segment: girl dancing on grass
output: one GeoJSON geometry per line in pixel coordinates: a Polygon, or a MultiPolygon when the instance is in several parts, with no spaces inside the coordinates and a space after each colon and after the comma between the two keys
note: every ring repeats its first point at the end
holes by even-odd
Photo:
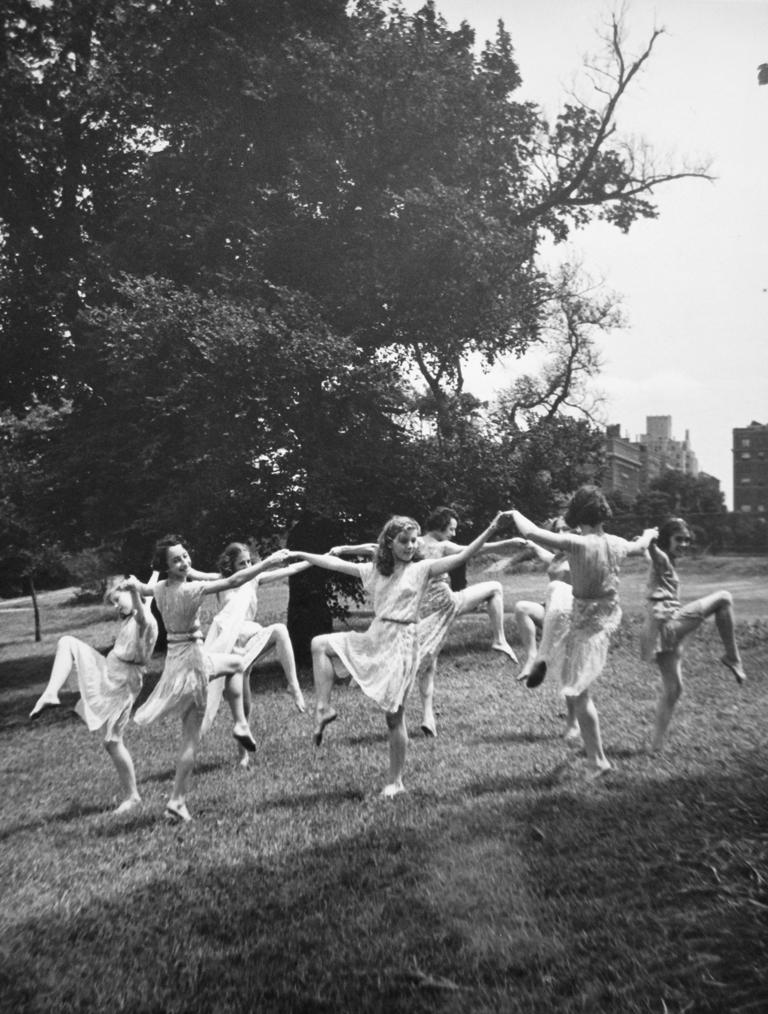
{"type": "MultiPolygon", "coordinates": [[[[437,613],[443,614],[441,625],[443,633],[421,665],[418,676],[422,708],[421,728],[425,736],[437,737],[433,700],[438,655],[443,646],[451,623],[459,616],[471,613],[485,603],[493,632],[491,648],[505,655],[513,662],[518,661],[505,636],[503,589],[499,581],[485,581],[472,584],[459,591],[452,591],[447,573],[441,573],[434,578],[429,585],[420,605],[420,619],[427,619],[437,613]]],[[[426,521],[426,533],[419,538],[418,551],[422,558],[439,559],[460,554],[466,547],[452,541],[456,534],[458,521],[457,514],[449,507],[437,507],[426,521]]],[[[329,552],[335,555],[345,554],[373,556],[377,549],[377,543],[366,543],[361,545],[336,547],[329,552]]],[[[514,538],[486,544],[477,552],[503,552],[511,548],[517,548],[523,539],[514,538]]]]}
{"type": "Polygon", "coordinates": [[[604,533],[603,524],[613,514],[600,488],[585,485],[574,493],[565,516],[565,522],[569,529],[580,528],[581,533],[554,533],[538,527],[516,510],[511,512],[521,535],[554,552],[564,551],[570,566],[573,596],[572,617],[565,648],[563,696],[570,702],[584,742],[591,774],[597,777],[612,768],[603,750],[597,710],[590,696],[590,688],[605,666],[611,634],[618,628],[621,618],[618,596],[620,566],[625,557],[643,554],[657,532],[650,528],[638,539],[632,542],[604,533]]]}
{"type": "Polygon", "coordinates": [[[438,559],[422,559],[418,551],[420,528],[411,517],[395,516],[388,521],[379,535],[376,553],[371,563],[357,564],[330,554],[321,555],[295,551],[293,555],[320,567],[359,578],[372,599],[374,618],[367,631],[332,633],[315,637],[312,642],[313,672],[316,696],[313,736],[316,746],[321,744],[325,728],[338,717],[330,702],[336,667],[346,670],[366,694],[385,712],[389,738],[389,779],[382,792],[384,797],[393,797],[404,790],[402,778],[408,739],[404,718],[405,702],[421,663],[441,640],[450,618],[439,611],[419,622],[420,605],[431,580],[460,566],[472,557],[487,541],[502,515],[498,515],[489,527],[468,546],[456,554],[438,559]]]}
{"type": "MultiPolygon", "coordinates": [[[[292,645],[285,624],[277,623],[264,626],[257,622],[258,608],[258,590],[260,585],[286,578],[310,567],[310,563],[300,562],[287,567],[263,572],[238,589],[228,589],[215,595],[220,609],[214,617],[204,643],[206,650],[213,653],[234,652],[240,655],[243,667],[243,709],[247,721],[250,717],[251,705],[250,670],[256,660],[271,649],[275,650],[297,710],[302,713],[306,711],[303,695],[298,682],[296,666],[292,645]]],[[[245,543],[233,542],[225,548],[218,562],[220,573],[215,575],[200,575],[195,572],[194,576],[216,579],[238,573],[252,565],[251,551],[245,543]]],[[[216,717],[223,693],[224,685],[220,680],[209,687],[205,716],[202,723],[201,736],[206,735],[216,717]]],[[[248,767],[250,753],[246,748],[239,744],[241,767],[248,767]]]]}
{"type": "Polygon", "coordinates": [[[187,821],[191,819],[186,803],[186,797],[195,759],[206,702],[209,680],[223,677],[226,682],[224,693],[228,700],[234,721],[234,737],[247,750],[254,751],[256,746],[244,715],[242,694],[243,668],[241,656],[233,653],[211,654],[204,650],[199,618],[199,610],[203,597],[243,585],[263,570],[283,562],[288,554],[285,550],[278,551],[263,561],[219,581],[187,581],[192,562],[180,536],[170,535],[158,540],[155,549],[154,566],[165,578],[152,585],[143,585],[134,577],[129,578],[119,587],[146,596],[154,596],[168,633],[168,648],[163,672],[153,692],[135,714],[134,719],[138,725],[146,725],[166,715],[179,714],[182,720],[182,745],[178,756],[173,790],[166,807],[166,816],[173,821],[187,821]]]}
{"type": "Polygon", "coordinates": [[[141,689],[145,668],[152,656],[158,632],[157,622],[135,588],[122,591],[113,586],[104,597],[115,609],[121,621],[114,645],[106,657],[85,642],[68,635],[59,639],[49,680],[43,693],[31,711],[30,718],[36,721],[46,710],[60,706],[59,693],[66,684],[73,684],[81,696],[74,710],[92,731],[103,730],[105,748],[117,772],[123,798],[114,813],[125,814],[138,807],[141,801],[137,787],[133,760],[122,739],[135,701],[141,689]]]}
{"type": "Polygon", "coordinates": [[[682,659],[685,639],[713,614],[725,652],[720,660],[734,675],[740,685],[746,680],[735,636],[732,597],[730,592],[721,590],[681,606],[679,599],[680,581],[674,565],[678,557],[691,545],[691,534],[684,520],[673,517],[661,526],[657,539],[652,540],[649,547],[650,569],[648,581],[646,622],[641,638],[641,653],[643,660],[657,663],[662,679],[662,689],[657,707],[655,729],[651,748],[653,752],[661,751],[674,708],[682,693],[682,659]]]}

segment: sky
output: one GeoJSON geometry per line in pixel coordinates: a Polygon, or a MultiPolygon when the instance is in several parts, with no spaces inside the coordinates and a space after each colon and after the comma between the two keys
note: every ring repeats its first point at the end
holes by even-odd
{"type": "MultiPolygon", "coordinates": [[[[600,222],[573,234],[567,247],[554,248],[546,257],[579,260],[586,274],[619,296],[627,326],[599,341],[604,366],[595,385],[605,397],[604,422],[620,424],[622,434],[634,439],[646,431],[647,415],[672,416],[672,436],[681,440],[687,432],[701,470],[719,478],[729,509],[732,505],[732,430],[755,421],[768,424],[768,86],[758,86],[757,67],[768,60],[768,0],[631,0],[623,5],[627,53],[634,57],[644,49],[654,28],[664,28],[640,77],[633,84],[616,117],[620,136],[648,141],[659,163],[687,164],[709,160],[714,182],[694,179],[671,182],[655,191],[658,219],[638,221],[627,234],[600,222]]],[[[583,59],[601,51],[600,35],[616,5],[599,0],[436,0],[436,7],[453,29],[465,19],[476,31],[478,45],[495,36],[499,18],[509,32],[524,84],[515,97],[536,102],[552,120],[575,85],[580,95],[589,95],[583,59]]],[[[521,364],[512,360],[485,376],[478,368],[467,370],[467,388],[485,399],[519,375],[521,364]]],[[[423,5],[410,0],[403,6],[412,11],[423,5]]]]}

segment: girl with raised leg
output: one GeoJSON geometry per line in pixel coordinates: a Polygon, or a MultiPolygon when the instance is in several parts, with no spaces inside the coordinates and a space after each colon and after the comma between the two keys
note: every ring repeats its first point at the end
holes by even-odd
{"type": "Polygon", "coordinates": [[[646,621],[641,639],[641,653],[644,660],[657,663],[662,679],[662,688],[657,707],[655,727],[651,748],[654,753],[662,749],[675,706],[682,693],[682,660],[685,639],[713,614],[725,653],[720,660],[733,674],[740,685],[746,680],[736,640],[731,592],[721,590],[681,606],[679,599],[680,582],[674,563],[690,546],[692,534],[682,518],[672,518],[662,525],[657,539],[652,540],[649,547],[650,569],[648,581],[646,621]]]}
{"type": "Polygon", "coordinates": [[[155,549],[154,567],[168,576],[151,586],[142,585],[132,576],[120,586],[128,590],[135,588],[143,596],[154,596],[168,633],[168,646],[164,670],[156,687],[133,717],[137,724],[146,725],[166,715],[179,714],[182,720],[182,744],[177,760],[173,790],[166,807],[166,815],[173,820],[190,821],[186,798],[200,736],[200,729],[205,710],[209,680],[225,678],[224,693],[233,715],[235,739],[249,751],[254,751],[256,746],[244,715],[242,694],[243,668],[241,657],[233,653],[212,654],[204,651],[199,616],[200,605],[205,596],[241,586],[265,569],[283,562],[288,554],[285,549],[273,554],[263,561],[226,578],[210,581],[187,581],[192,562],[180,536],[168,535],[157,542],[155,549]]]}
{"type": "Polygon", "coordinates": [[[571,529],[580,528],[580,533],[554,533],[538,527],[517,511],[511,512],[521,535],[554,552],[564,551],[570,567],[573,596],[572,617],[565,648],[563,696],[571,703],[585,746],[591,775],[598,776],[611,769],[603,749],[598,713],[590,694],[591,685],[605,667],[611,635],[619,627],[621,612],[618,597],[620,567],[624,557],[643,554],[656,532],[655,528],[646,530],[642,537],[632,542],[604,532],[603,525],[613,514],[599,487],[583,486],[574,494],[565,516],[565,524],[571,529]]]}
{"type": "MultiPolygon", "coordinates": [[[[211,652],[235,652],[241,656],[244,671],[243,680],[243,707],[246,720],[250,720],[251,704],[250,670],[257,659],[274,648],[296,707],[302,714],[306,710],[303,695],[299,685],[293,648],[285,624],[279,623],[263,626],[257,621],[258,609],[258,590],[261,585],[287,578],[308,568],[311,564],[300,562],[287,567],[263,572],[240,588],[220,592],[215,596],[220,607],[205,638],[204,647],[211,652]]],[[[252,565],[251,551],[245,543],[233,542],[225,548],[218,562],[220,573],[214,577],[227,577],[252,565]]],[[[221,701],[223,686],[219,681],[209,688],[206,710],[201,729],[201,737],[206,735],[215,719],[221,701]]],[[[250,753],[240,745],[240,767],[248,767],[250,753]]]]}
{"type": "Polygon", "coordinates": [[[60,706],[59,693],[67,685],[74,685],[81,695],[75,710],[91,731],[103,730],[105,748],[117,772],[123,798],[114,813],[124,814],[138,807],[141,801],[137,786],[133,760],[123,741],[124,734],[133,705],[141,689],[145,668],[152,656],[158,632],[157,623],[146,604],[135,589],[121,591],[113,586],[104,597],[116,610],[121,622],[114,645],[106,657],[84,642],[72,636],[65,636],[59,639],[48,684],[29,716],[36,720],[45,710],[60,706]]]}
{"type": "Polygon", "coordinates": [[[391,798],[404,790],[402,778],[408,739],[404,718],[405,702],[421,663],[439,643],[448,621],[441,612],[420,621],[419,610],[429,582],[434,578],[460,566],[482,547],[496,527],[500,514],[474,542],[457,554],[439,559],[422,559],[418,551],[420,529],[412,517],[394,516],[384,527],[379,537],[373,563],[357,564],[330,554],[321,555],[295,551],[294,555],[314,565],[360,578],[373,603],[374,618],[367,631],[333,633],[316,637],[311,641],[316,698],[313,738],[317,747],[321,744],[325,728],[338,717],[330,702],[336,666],[348,672],[366,694],[385,711],[389,737],[389,779],[381,795],[391,798]]]}

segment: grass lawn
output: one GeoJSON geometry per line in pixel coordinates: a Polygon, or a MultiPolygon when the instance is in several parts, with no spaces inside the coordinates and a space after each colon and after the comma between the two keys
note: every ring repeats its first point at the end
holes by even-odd
{"type": "MultiPolygon", "coordinates": [[[[3,1011],[280,1012],[670,1012],[753,1014],[768,1010],[768,560],[687,560],[681,568],[686,599],[723,585],[734,590],[748,684],[740,688],[717,660],[722,652],[712,623],[692,638],[686,664],[687,685],[664,756],[646,754],[659,676],[637,659],[643,567],[628,567],[622,589],[626,616],[595,694],[613,772],[596,783],[585,779],[583,755],[560,740],[563,710],[551,685],[532,692],[514,681],[515,667],[487,649],[488,621],[479,613],[458,620],[440,662],[436,697],[439,737],[429,742],[419,735],[417,693],[409,704],[410,744],[405,795],[385,802],[376,794],[385,781],[387,756],[384,716],[353,686],[339,684],[333,696],[340,720],[328,728],[321,750],[310,746],[311,719],[295,712],[274,662],[259,663],[254,677],[256,756],[250,771],[238,770],[229,721],[223,712],[201,749],[189,803],[195,822],[180,828],[162,821],[180,731],[174,720],[128,731],[127,742],[136,762],[144,808],[123,820],[110,816],[118,785],[103,748],[66,706],[32,725],[25,719],[47,677],[57,637],[69,631],[105,650],[111,643],[113,624],[103,607],[72,607],[63,594],[43,596],[43,642],[35,645],[24,602],[0,603],[0,886],[0,1007],[3,1011]]],[[[543,598],[542,572],[515,574],[491,567],[504,583],[508,611],[519,597],[543,598]]],[[[260,594],[267,619],[284,616],[285,589],[260,594]]],[[[156,655],[145,693],[153,686],[163,661],[156,655]]],[[[312,707],[311,675],[299,676],[312,707]]],[[[515,643],[511,613],[506,630],[515,643]]]]}

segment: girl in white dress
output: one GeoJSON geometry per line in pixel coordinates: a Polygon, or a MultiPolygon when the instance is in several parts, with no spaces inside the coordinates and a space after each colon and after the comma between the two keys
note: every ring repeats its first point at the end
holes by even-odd
{"type": "MultiPolygon", "coordinates": [[[[418,676],[422,708],[421,728],[425,736],[432,738],[437,736],[434,708],[434,690],[438,656],[445,642],[451,624],[457,617],[470,613],[485,603],[492,628],[491,649],[506,655],[513,663],[518,661],[505,636],[503,589],[499,581],[484,581],[471,584],[459,591],[452,590],[448,574],[444,573],[434,578],[428,586],[420,606],[420,619],[427,619],[437,613],[443,614],[439,625],[443,635],[434,642],[430,654],[423,657],[418,676]]],[[[418,551],[423,558],[439,559],[461,553],[466,547],[452,541],[456,534],[458,522],[457,514],[451,507],[439,507],[434,510],[426,522],[427,531],[420,537],[418,551]]],[[[365,543],[358,545],[334,547],[330,552],[334,555],[343,554],[373,556],[377,549],[377,543],[365,543]]],[[[504,552],[519,545],[525,540],[515,538],[486,544],[477,553],[504,552]]],[[[429,620],[430,629],[434,621],[429,620]]]]}
{"type": "Polygon", "coordinates": [[[570,566],[573,597],[572,616],[565,648],[563,695],[571,701],[586,749],[589,766],[593,775],[604,774],[611,766],[603,751],[597,710],[590,696],[590,686],[603,670],[612,633],[618,628],[621,618],[618,596],[620,564],[626,556],[643,554],[657,532],[655,528],[646,530],[642,537],[632,542],[604,532],[602,524],[612,516],[610,507],[598,486],[583,486],[574,494],[565,516],[565,522],[569,529],[579,528],[581,533],[554,533],[538,527],[517,511],[511,512],[521,535],[554,552],[564,551],[570,566]]]}
{"type": "Polygon", "coordinates": [[[146,604],[135,589],[120,591],[114,586],[107,593],[106,600],[115,607],[121,622],[114,645],[106,657],[85,642],[68,635],[59,639],[49,680],[43,693],[32,710],[29,718],[36,719],[48,709],[60,706],[59,693],[67,684],[81,694],[75,710],[90,731],[103,730],[104,745],[117,771],[123,798],[114,813],[119,814],[127,813],[139,806],[141,800],[137,787],[133,760],[122,740],[133,705],[141,689],[145,668],[152,656],[158,632],[157,623],[146,604]]]}
{"type": "Polygon", "coordinates": [[[649,545],[650,567],[648,580],[646,621],[641,638],[641,653],[643,660],[657,663],[662,679],[662,691],[658,702],[652,748],[652,752],[661,751],[674,708],[682,692],[682,658],[685,639],[713,614],[725,652],[720,661],[734,674],[739,685],[746,680],[735,636],[734,616],[731,593],[725,590],[718,591],[682,606],[679,599],[680,581],[674,565],[678,556],[687,550],[691,542],[691,534],[684,520],[673,517],[661,526],[658,537],[649,545]]]}
{"type": "Polygon", "coordinates": [[[209,680],[224,677],[226,684],[224,691],[233,714],[235,739],[248,750],[254,751],[256,746],[243,713],[242,690],[243,668],[241,656],[233,653],[210,654],[204,650],[199,617],[200,604],[205,596],[242,585],[265,569],[283,562],[289,554],[283,549],[258,563],[226,578],[210,581],[187,581],[192,562],[179,536],[169,535],[158,541],[155,550],[155,566],[158,571],[167,573],[167,578],[152,585],[141,585],[134,576],[120,586],[128,590],[135,588],[143,596],[154,596],[167,631],[168,645],[164,670],[153,692],[133,716],[137,724],[146,725],[166,715],[179,714],[182,720],[182,746],[178,756],[173,791],[166,807],[166,816],[173,820],[187,821],[191,819],[186,803],[186,796],[199,742],[201,724],[205,710],[209,680]]]}
{"type": "MultiPolygon", "coordinates": [[[[250,716],[252,700],[249,673],[255,661],[274,647],[297,710],[303,714],[306,710],[303,695],[298,680],[294,654],[287,628],[282,622],[263,626],[257,621],[258,609],[258,589],[260,585],[287,578],[308,568],[310,564],[301,561],[284,568],[262,572],[241,588],[222,591],[215,596],[218,608],[205,638],[204,646],[210,653],[233,652],[241,655],[244,673],[243,680],[243,708],[247,722],[250,716]]],[[[218,561],[220,574],[205,577],[227,577],[252,565],[251,551],[245,543],[233,542],[226,547],[218,561]]],[[[215,719],[222,698],[223,684],[219,680],[209,687],[206,710],[201,729],[201,737],[206,735],[215,719]]],[[[250,753],[240,745],[240,766],[248,767],[250,753]]]]}
{"type": "Polygon", "coordinates": [[[372,599],[374,618],[367,631],[331,633],[313,638],[312,651],[316,699],[313,735],[315,744],[320,745],[325,727],[336,719],[338,713],[329,705],[336,666],[348,672],[366,694],[385,711],[389,737],[389,780],[382,793],[387,798],[404,791],[402,779],[408,740],[404,719],[404,705],[421,663],[438,645],[450,620],[444,612],[437,612],[419,622],[420,605],[431,579],[463,565],[488,540],[502,515],[498,515],[489,527],[472,543],[457,554],[437,559],[421,559],[418,553],[419,525],[410,517],[394,516],[382,529],[374,562],[362,564],[350,562],[331,554],[321,555],[295,551],[294,555],[314,565],[359,578],[372,599]]]}

